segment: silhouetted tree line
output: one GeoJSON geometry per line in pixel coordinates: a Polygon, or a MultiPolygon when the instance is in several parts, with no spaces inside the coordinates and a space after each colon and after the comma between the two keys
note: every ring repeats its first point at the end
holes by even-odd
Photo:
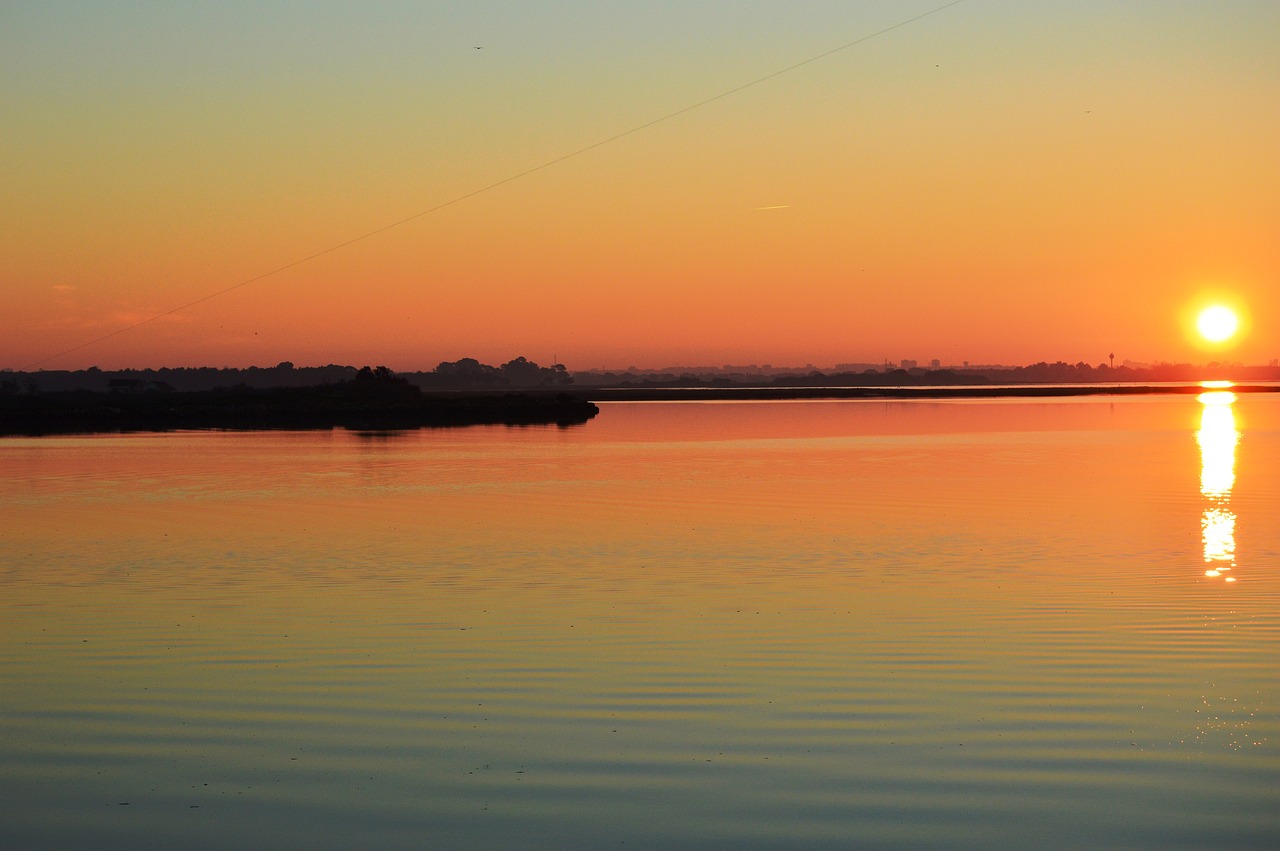
{"type": "Polygon", "coordinates": [[[901,369],[892,369],[885,371],[869,370],[858,373],[839,372],[828,374],[816,371],[800,375],[777,375],[771,383],[775,386],[819,387],[824,386],[949,386],[988,383],[987,379],[980,376],[961,374],[951,370],[901,369]]]}
{"type": "Polygon", "coordinates": [[[1214,362],[1201,366],[1186,364],[1159,364],[1143,367],[1120,366],[1112,368],[1106,362],[1095,366],[1082,362],[1072,364],[1060,361],[1053,363],[1043,362],[1017,367],[926,369],[922,368],[869,369],[859,372],[808,370],[771,375],[735,373],[728,375],[712,372],[610,372],[581,374],[579,384],[584,386],[626,388],[737,387],[903,387],[984,385],[1194,382],[1213,379],[1228,379],[1238,381],[1280,381],[1280,368],[1273,366],[1250,366],[1214,362]]]}
{"type": "Polygon", "coordinates": [[[1060,361],[1052,363],[1042,361],[1029,365],[1003,369],[995,368],[963,371],[967,374],[982,375],[995,383],[1018,384],[1048,383],[1073,384],[1124,382],[1191,382],[1224,378],[1241,381],[1264,381],[1280,379],[1280,368],[1273,366],[1247,366],[1237,363],[1210,362],[1204,365],[1160,363],[1147,366],[1111,366],[1104,361],[1095,366],[1081,361],[1073,364],[1060,361]]]}
{"type": "MultiPolygon", "coordinates": [[[[107,370],[91,367],[85,370],[44,370],[32,373],[4,373],[0,383],[0,394],[81,390],[124,393],[159,393],[175,391],[205,391],[235,387],[261,388],[284,387],[305,387],[336,384],[358,378],[366,370],[378,373],[384,379],[395,374],[385,366],[360,368],[334,364],[316,367],[297,367],[286,360],[274,367],[216,368],[211,367],[107,370]]],[[[426,390],[497,390],[504,389],[567,388],[573,384],[573,378],[562,363],[544,368],[522,356],[495,367],[470,358],[440,363],[433,371],[400,373],[406,382],[426,390]]]]}
{"type": "Polygon", "coordinates": [[[785,373],[773,376],[735,374],[730,376],[689,372],[636,374],[631,372],[594,374],[590,376],[590,383],[595,386],[651,388],[708,387],[813,387],[947,386],[966,384],[987,384],[989,380],[981,376],[949,370],[903,369],[892,369],[887,371],[871,370],[860,372],[836,372],[826,373],[816,370],[799,373],[785,373]]]}
{"type": "Polygon", "coordinates": [[[425,389],[467,389],[544,388],[567,387],[574,382],[563,363],[544,368],[524,357],[518,357],[498,367],[484,364],[473,358],[465,358],[452,362],[441,362],[432,372],[408,374],[409,380],[425,389]]]}
{"type": "Polygon", "coordinates": [[[114,391],[121,393],[185,391],[203,391],[239,386],[258,388],[277,387],[302,387],[337,383],[355,378],[357,367],[331,364],[324,366],[296,368],[293,363],[285,361],[274,367],[218,368],[213,367],[103,370],[95,366],[84,370],[46,370],[30,373],[9,373],[0,383],[15,382],[39,392],[86,390],[98,392],[114,391]]]}
{"type": "Polygon", "coordinates": [[[1240,381],[1280,381],[1280,367],[1213,362],[1206,365],[1164,363],[1142,367],[1084,363],[1043,362],[1017,367],[926,369],[867,369],[861,372],[807,370],[777,374],[705,372],[692,370],[603,372],[571,374],[562,363],[545,368],[521,356],[496,367],[471,358],[443,362],[429,372],[394,373],[386,367],[375,368],[334,365],[299,368],[286,361],[274,367],[222,368],[182,368],[103,370],[96,367],[78,371],[0,372],[0,396],[81,390],[127,394],[160,394],[177,391],[204,391],[233,387],[256,388],[303,387],[338,384],[356,379],[367,370],[385,380],[393,376],[426,391],[485,391],[555,389],[578,387],[668,388],[689,387],[837,387],[942,386],[998,384],[1080,384],[1126,382],[1189,382],[1222,378],[1240,381]]]}

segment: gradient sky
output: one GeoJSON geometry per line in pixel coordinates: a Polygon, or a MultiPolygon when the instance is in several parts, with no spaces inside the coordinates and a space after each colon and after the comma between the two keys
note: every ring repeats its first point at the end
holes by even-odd
{"type": "Polygon", "coordinates": [[[411,371],[469,355],[494,364],[519,355],[572,368],[720,364],[824,365],[906,358],[1017,364],[1038,361],[1270,361],[1280,351],[1280,2],[1043,2],[970,0],[349,246],[68,354],[67,350],[468,194],[941,6],[941,0],[662,2],[143,2],[98,0],[0,5],[0,287],[0,368],[41,368],[368,364],[411,371]],[[1247,334],[1221,353],[1195,347],[1185,331],[1187,310],[1215,293],[1247,310],[1247,334]]]}

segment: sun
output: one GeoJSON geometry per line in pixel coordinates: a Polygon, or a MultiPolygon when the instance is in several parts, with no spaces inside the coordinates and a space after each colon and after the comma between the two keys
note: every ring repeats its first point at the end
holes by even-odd
{"type": "Polygon", "coordinates": [[[1233,310],[1225,306],[1219,304],[1207,307],[1199,313],[1196,322],[1196,326],[1199,333],[1206,341],[1213,343],[1222,343],[1231,339],[1236,333],[1240,325],[1239,318],[1233,310]]]}

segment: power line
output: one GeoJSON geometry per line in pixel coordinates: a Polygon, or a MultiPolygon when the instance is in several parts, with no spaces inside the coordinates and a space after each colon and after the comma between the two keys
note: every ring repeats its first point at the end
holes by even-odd
{"type": "Polygon", "coordinates": [[[709,105],[776,78],[907,26],[961,4],[966,0],[952,0],[946,3],[745,83],[590,144],[403,218],[295,260],[168,310],[31,363],[19,369],[25,371],[89,347],[291,269],[498,188],[709,105]]]}

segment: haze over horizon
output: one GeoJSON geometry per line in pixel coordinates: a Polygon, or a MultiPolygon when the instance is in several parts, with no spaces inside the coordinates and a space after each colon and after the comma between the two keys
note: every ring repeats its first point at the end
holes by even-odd
{"type": "Polygon", "coordinates": [[[1101,3],[907,2],[597,3],[240,3],[146,6],[109,1],[9,5],[0,15],[4,185],[0,208],[0,263],[6,300],[0,319],[0,367],[53,369],[349,363],[418,370],[465,356],[496,364],[517,356],[576,368],[721,364],[827,365],[938,358],[943,364],[1103,361],[1267,363],[1280,355],[1280,166],[1273,149],[1280,132],[1280,6],[1266,2],[1101,3]],[[1240,311],[1243,333],[1213,348],[1194,339],[1193,315],[1213,299],[1240,311]],[[330,252],[326,250],[413,216],[414,220],[330,252]],[[323,256],[254,280],[320,251],[323,256]]]}

